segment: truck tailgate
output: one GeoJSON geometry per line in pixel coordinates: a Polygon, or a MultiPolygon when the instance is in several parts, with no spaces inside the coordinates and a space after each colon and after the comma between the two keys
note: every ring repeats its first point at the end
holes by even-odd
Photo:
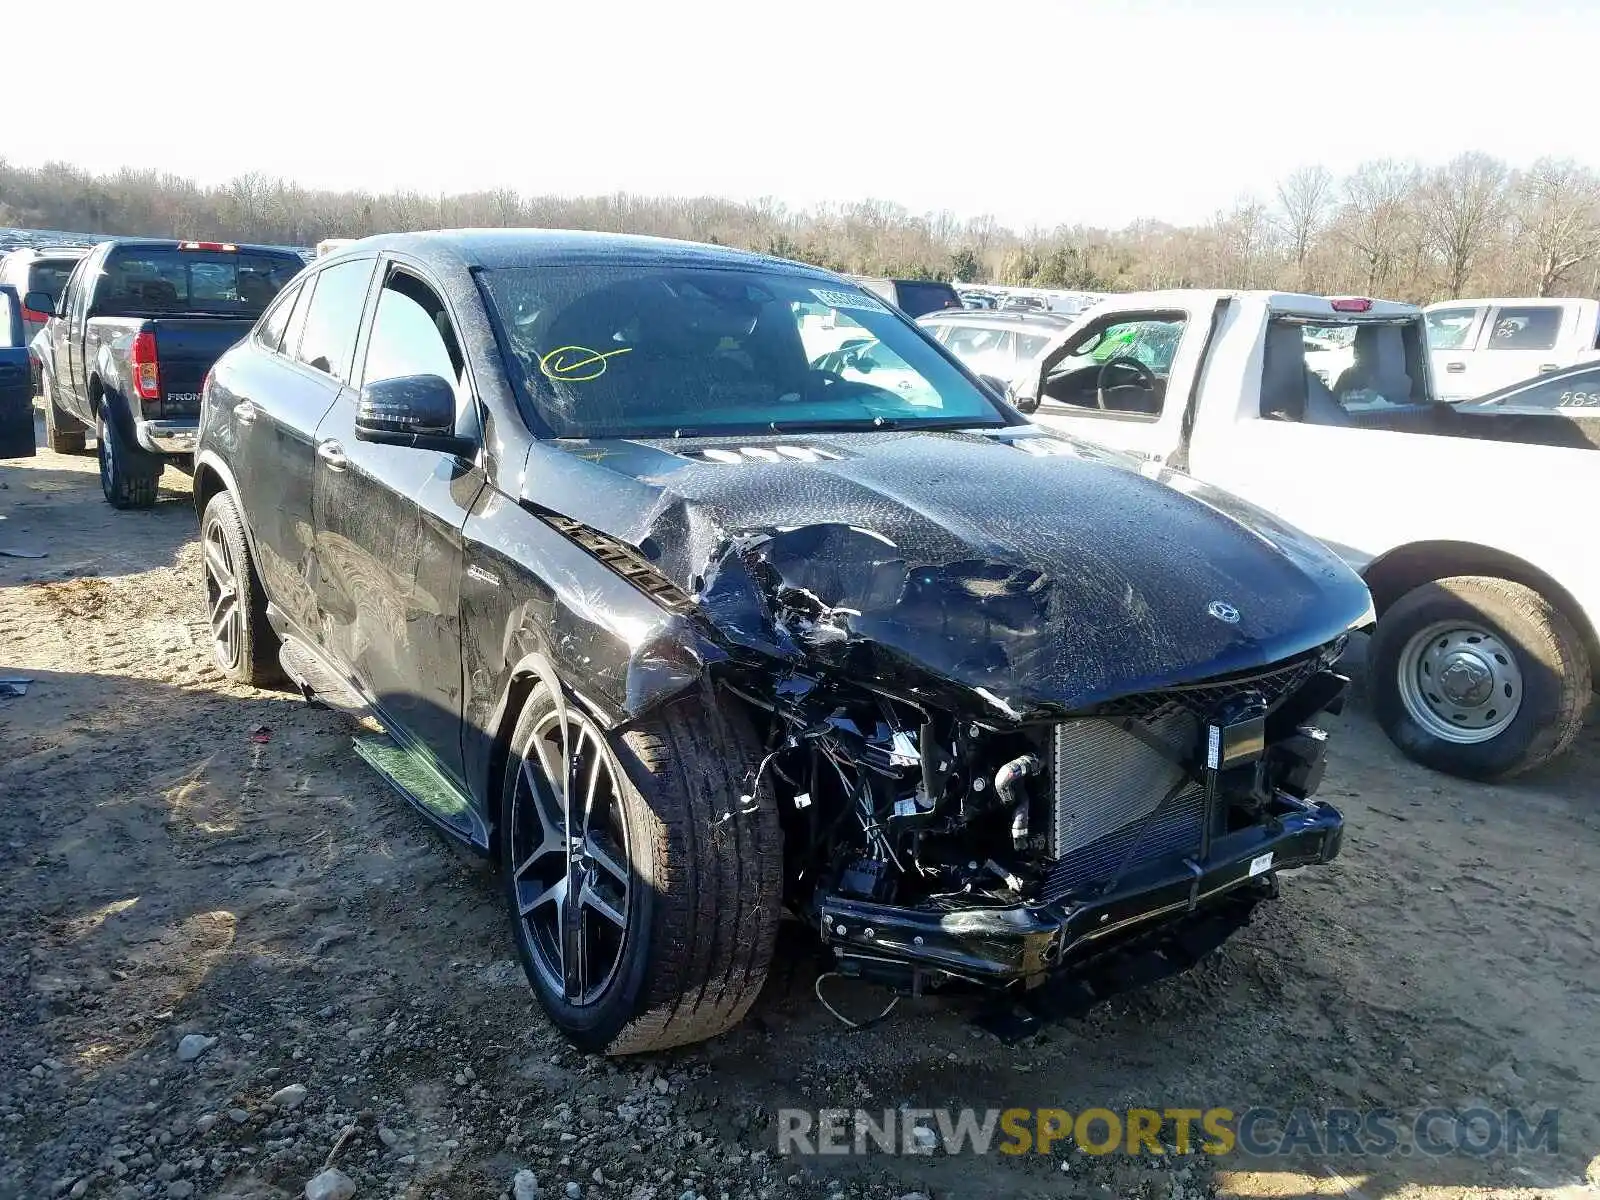
{"type": "Polygon", "coordinates": [[[249,332],[253,325],[253,318],[216,318],[172,317],[151,319],[146,326],[155,333],[163,396],[161,416],[169,418],[199,414],[201,388],[206,374],[225,351],[249,332]]]}

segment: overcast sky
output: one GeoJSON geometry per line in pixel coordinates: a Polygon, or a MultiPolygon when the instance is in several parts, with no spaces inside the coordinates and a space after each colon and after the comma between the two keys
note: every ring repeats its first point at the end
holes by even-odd
{"type": "Polygon", "coordinates": [[[136,6],[78,2],[72,23],[96,35],[43,41],[47,60],[71,69],[67,87],[35,69],[12,74],[11,110],[28,116],[4,122],[0,154],[20,165],[60,159],[98,170],[150,165],[214,183],[250,169],[292,177],[309,186],[459,192],[507,185],[525,193],[631,192],[776,197],[794,205],[872,197],[969,216],[990,212],[1006,224],[1123,224],[1139,216],[1195,221],[1310,161],[1343,171],[1365,158],[1393,156],[1437,162],[1475,148],[1524,164],[1545,153],[1600,160],[1593,53],[1600,44],[1600,5],[1543,0],[1208,0],[1059,0],[1053,3],[921,0],[648,0],[390,0],[145,0],[136,6]]]}

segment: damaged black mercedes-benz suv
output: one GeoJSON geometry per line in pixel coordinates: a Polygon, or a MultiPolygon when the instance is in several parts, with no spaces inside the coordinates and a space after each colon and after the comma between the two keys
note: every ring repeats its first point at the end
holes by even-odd
{"type": "Polygon", "coordinates": [[[579,1046],[618,1054],[714,1036],[740,1020],[762,986],[785,913],[811,925],[837,970],[910,993],[975,988],[1033,1017],[1080,1010],[1117,989],[1182,968],[1241,925],[1286,869],[1329,861],[1340,849],[1341,816],[1314,796],[1325,764],[1320,715],[1339,708],[1346,683],[1333,669],[1347,633],[1371,618],[1361,581],[1315,541],[1186,476],[1053,435],[1027,423],[905,317],[837,275],[756,255],[652,239],[530,231],[462,231],[369,238],[307,267],[207,380],[195,477],[216,660],[233,679],[261,683],[281,671],[304,692],[370,716],[356,749],[442,828],[498,860],[521,962],[549,1015],[579,1046]]]}

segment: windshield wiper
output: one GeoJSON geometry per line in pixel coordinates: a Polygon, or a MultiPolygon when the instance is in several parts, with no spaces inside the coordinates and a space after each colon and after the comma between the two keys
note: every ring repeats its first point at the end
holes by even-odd
{"type": "Polygon", "coordinates": [[[899,428],[898,420],[879,415],[869,418],[804,421],[771,421],[768,427],[772,433],[798,433],[860,430],[864,429],[885,430],[899,428]]]}

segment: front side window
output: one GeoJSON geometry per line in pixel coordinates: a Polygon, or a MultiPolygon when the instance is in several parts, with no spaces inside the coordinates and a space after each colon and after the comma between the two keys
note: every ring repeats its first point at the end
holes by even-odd
{"type": "Polygon", "coordinates": [[[1490,338],[1485,345],[1492,350],[1547,350],[1554,347],[1559,335],[1563,309],[1556,306],[1503,307],[1495,312],[1490,338]]]}
{"type": "Polygon", "coordinates": [[[1186,326],[1186,317],[1180,313],[1151,313],[1090,328],[1056,353],[1048,368],[1041,400],[1069,407],[1075,415],[1105,415],[1154,420],[1163,412],[1172,366],[1186,326]]]}
{"type": "Polygon", "coordinates": [[[866,291],[803,274],[671,264],[584,263],[486,270],[481,277],[507,343],[509,366],[550,428],[561,437],[681,436],[860,428],[997,426],[1010,423],[997,405],[934,348],[923,332],[866,291]]]}
{"type": "Polygon", "coordinates": [[[347,383],[351,376],[351,363],[366,296],[374,265],[370,258],[340,263],[324,269],[318,274],[299,339],[297,357],[301,362],[347,383]]]}
{"type": "Polygon", "coordinates": [[[1471,349],[1471,338],[1481,311],[1476,308],[1464,307],[1435,310],[1426,314],[1427,337],[1430,349],[1441,350],[1471,349]]]}

